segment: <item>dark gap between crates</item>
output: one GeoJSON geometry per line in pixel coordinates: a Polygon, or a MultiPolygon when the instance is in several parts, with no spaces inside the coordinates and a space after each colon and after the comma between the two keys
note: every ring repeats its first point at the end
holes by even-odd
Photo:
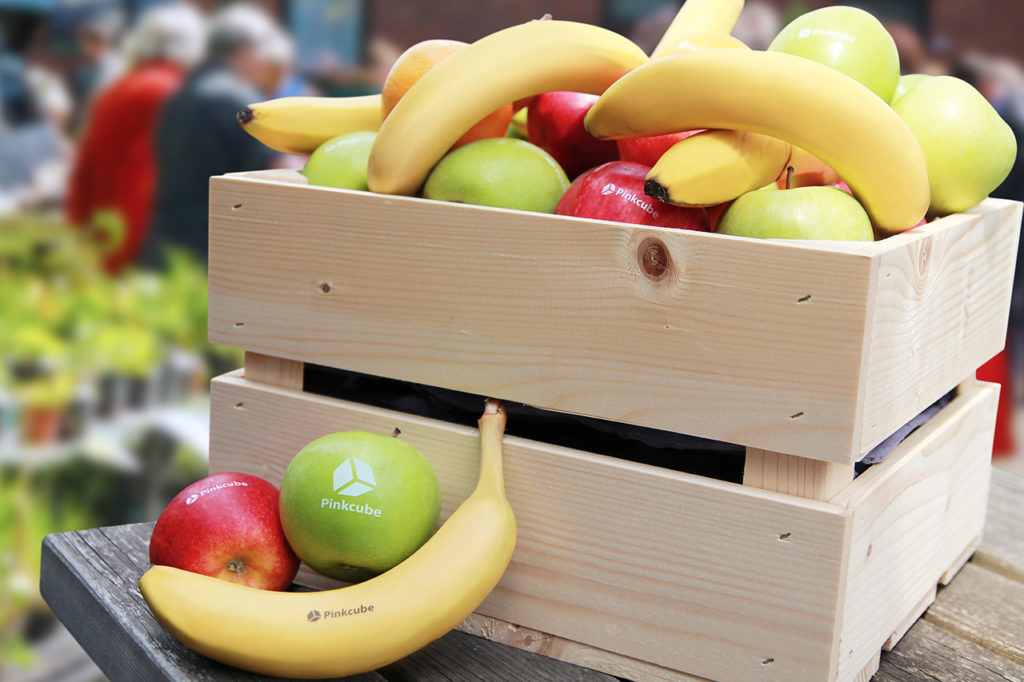
{"type": "MultiPolygon", "coordinates": [[[[745,448],[739,445],[651,428],[536,408],[528,405],[505,401],[508,417],[507,434],[515,436],[720,480],[742,483],[745,448]]],[[[480,415],[485,397],[469,393],[306,363],[304,363],[303,389],[309,393],[351,401],[462,425],[474,427],[480,415]]],[[[880,461],[910,434],[945,406],[956,394],[955,388],[921,413],[865,456],[856,466],[857,474],[880,461]]]]}

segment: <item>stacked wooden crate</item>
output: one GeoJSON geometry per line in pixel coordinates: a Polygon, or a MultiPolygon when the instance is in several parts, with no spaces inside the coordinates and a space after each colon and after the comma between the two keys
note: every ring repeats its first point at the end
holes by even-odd
{"type": "MultiPolygon", "coordinates": [[[[210,340],[246,350],[246,368],[213,381],[210,469],[247,471],[278,483],[291,457],[306,443],[333,430],[360,429],[389,433],[396,428],[430,460],[441,482],[445,516],[468,494],[476,478],[477,440],[472,427],[303,390],[308,366],[329,367],[529,404],[534,407],[744,446],[743,482],[725,481],[526,438],[506,437],[506,487],[520,526],[517,550],[502,581],[464,629],[634,679],[864,679],[876,669],[880,650],[895,643],[972,551],[982,534],[998,386],[973,381],[974,371],[1003,347],[1022,209],[1019,203],[991,199],[968,211],[875,243],[754,241],[717,235],[557,217],[305,186],[286,173],[250,173],[213,178],[210,203],[210,340]],[[876,465],[854,478],[855,462],[907,422],[955,388],[955,397],[876,465]]],[[[333,583],[305,570],[302,579],[322,587],[333,583]]]]}

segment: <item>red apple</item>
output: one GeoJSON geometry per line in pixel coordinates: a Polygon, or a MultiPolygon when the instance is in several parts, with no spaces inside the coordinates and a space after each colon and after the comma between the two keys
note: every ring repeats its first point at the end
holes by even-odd
{"type": "Polygon", "coordinates": [[[693,130],[646,137],[619,139],[617,143],[619,158],[624,161],[630,161],[653,167],[667,150],[681,140],[703,131],[703,129],[693,130]]]}
{"type": "Polygon", "coordinates": [[[641,164],[623,161],[612,161],[604,164],[585,173],[576,179],[563,196],[556,209],[555,214],[656,226],[706,231],[708,227],[706,212],[700,207],[682,207],[660,202],[644,194],[644,183],[650,168],[641,164]]]}
{"type": "Polygon", "coordinates": [[[551,154],[571,179],[596,166],[618,158],[617,144],[613,141],[599,140],[591,136],[584,127],[584,117],[599,96],[591,94],[567,91],[553,91],[538,95],[529,102],[527,120],[528,141],[551,154]]]}
{"type": "Polygon", "coordinates": [[[279,491],[274,485],[259,477],[241,473],[226,472],[209,476],[189,485],[174,497],[157,520],[150,542],[150,563],[170,566],[262,589],[283,590],[290,585],[299,568],[299,560],[285,538],[279,515],[279,491]]]}

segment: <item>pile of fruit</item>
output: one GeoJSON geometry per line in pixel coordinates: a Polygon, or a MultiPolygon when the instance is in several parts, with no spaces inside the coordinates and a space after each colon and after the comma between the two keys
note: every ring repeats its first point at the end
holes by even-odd
{"type": "Polygon", "coordinates": [[[410,47],[391,68],[380,95],[354,98],[283,98],[249,105],[237,115],[245,130],[275,150],[311,155],[303,171],[311,184],[489,206],[756,237],[873,240],[911,229],[927,220],[969,209],[985,198],[1008,175],[1017,154],[1014,133],[974,86],[951,76],[902,75],[895,43],[882,24],[865,10],[836,6],[808,12],[782,29],[767,50],[751,50],[730,34],[743,6],[742,0],[687,0],[650,58],[630,40],[600,27],[546,18],[499,31],[471,44],[432,39],[410,47]]]}
{"type": "Polygon", "coordinates": [[[281,489],[256,476],[232,472],[214,474],[183,489],[158,518],[149,546],[152,566],[140,579],[140,589],[157,621],[185,645],[216,660],[257,672],[288,677],[334,677],[370,671],[406,656],[454,628],[480,605],[501,578],[512,556],[516,538],[516,520],[505,496],[502,461],[505,413],[501,403],[489,400],[480,419],[480,466],[476,488],[438,529],[440,490],[430,463],[397,431],[390,435],[351,431],[330,434],[313,441],[295,455],[284,474],[281,489]],[[357,584],[319,592],[284,591],[296,576],[300,559],[319,573],[357,584]]]}

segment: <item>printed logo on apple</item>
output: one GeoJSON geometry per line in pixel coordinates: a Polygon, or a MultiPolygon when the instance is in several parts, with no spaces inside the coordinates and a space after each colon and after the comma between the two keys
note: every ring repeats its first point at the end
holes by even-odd
{"type": "Polygon", "coordinates": [[[350,497],[357,497],[373,490],[376,484],[372,469],[366,462],[354,457],[349,457],[333,473],[333,488],[337,494],[350,497]]]}
{"type": "Polygon", "coordinates": [[[321,613],[316,610],[312,610],[308,613],[307,618],[308,622],[315,622],[321,619],[321,613]]]}
{"type": "Polygon", "coordinates": [[[616,192],[616,185],[613,183],[607,183],[602,187],[601,191],[602,195],[610,195],[616,192]]]}
{"type": "Polygon", "coordinates": [[[190,505],[194,503],[195,501],[199,499],[199,495],[194,493],[190,495],[189,495],[185,502],[186,505],[190,505]]]}

